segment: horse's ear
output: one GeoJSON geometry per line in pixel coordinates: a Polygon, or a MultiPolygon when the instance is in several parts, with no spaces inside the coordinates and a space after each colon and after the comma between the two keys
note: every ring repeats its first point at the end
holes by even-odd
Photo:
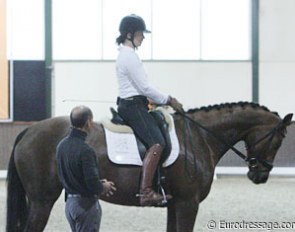
{"type": "Polygon", "coordinates": [[[292,122],[291,122],[293,115],[291,112],[290,114],[288,114],[284,117],[283,122],[283,123],[285,126],[289,126],[292,122]]]}

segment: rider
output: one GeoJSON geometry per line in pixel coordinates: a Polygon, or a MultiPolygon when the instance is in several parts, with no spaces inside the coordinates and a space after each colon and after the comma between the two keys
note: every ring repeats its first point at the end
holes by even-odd
{"type": "MultiPolygon", "coordinates": [[[[165,141],[155,120],[148,112],[148,98],[158,104],[165,105],[170,105],[175,111],[183,111],[182,104],[172,97],[157,90],[149,84],[144,68],[140,59],[135,51],[141,44],[144,38],[144,33],[151,33],[146,28],[144,20],[139,16],[132,14],[122,18],[119,28],[120,36],[115,40],[119,46],[119,52],[116,63],[116,70],[119,87],[119,96],[117,101],[119,114],[132,129],[144,144],[147,149],[143,162],[142,175],[140,189],[140,204],[143,206],[161,204],[165,197],[155,192],[152,188],[153,179],[163,150],[165,145],[165,141]]],[[[166,195],[167,200],[173,196],[166,195]]]]}

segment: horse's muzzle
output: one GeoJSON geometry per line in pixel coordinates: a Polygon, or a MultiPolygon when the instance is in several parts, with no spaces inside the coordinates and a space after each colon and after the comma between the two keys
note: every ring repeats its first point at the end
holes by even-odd
{"type": "Polygon", "coordinates": [[[252,171],[250,170],[247,174],[248,177],[253,183],[257,184],[266,183],[268,179],[269,175],[269,172],[265,171],[252,171]]]}

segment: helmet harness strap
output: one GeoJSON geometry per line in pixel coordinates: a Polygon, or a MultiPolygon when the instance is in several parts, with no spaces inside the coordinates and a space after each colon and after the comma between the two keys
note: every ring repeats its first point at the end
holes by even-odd
{"type": "Polygon", "coordinates": [[[134,49],[137,49],[137,47],[134,43],[134,33],[129,33],[131,34],[131,38],[128,38],[128,35],[127,38],[130,42],[131,40],[132,46],[133,44],[134,49]]]}

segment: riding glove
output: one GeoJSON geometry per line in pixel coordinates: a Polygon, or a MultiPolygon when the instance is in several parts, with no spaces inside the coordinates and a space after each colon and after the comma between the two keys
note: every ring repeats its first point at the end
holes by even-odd
{"type": "Polygon", "coordinates": [[[174,110],[180,112],[184,112],[183,107],[183,105],[179,102],[178,101],[176,98],[169,96],[167,103],[167,105],[171,106],[174,110]]]}

